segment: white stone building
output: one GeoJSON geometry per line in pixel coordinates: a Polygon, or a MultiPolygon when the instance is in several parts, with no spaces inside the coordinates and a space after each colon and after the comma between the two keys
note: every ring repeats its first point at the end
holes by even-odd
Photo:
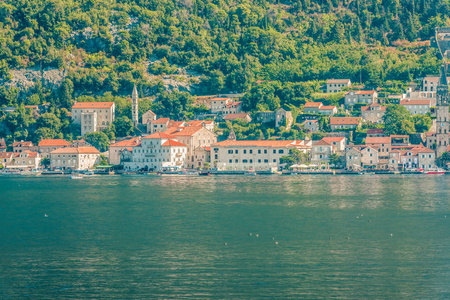
{"type": "Polygon", "coordinates": [[[430,112],[431,106],[431,101],[429,100],[423,100],[409,99],[405,99],[400,101],[400,105],[404,106],[412,115],[419,114],[424,115],[430,112]]]}
{"type": "Polygon", "coordinates": [[[51,169],[63,169],[80,170],[84,170],[91,169],[94,165],[100,161],[100,152],[94,147],[68,147],[64,148],[60,148],[53,151],[49,153],[50,163],[51,169]]]}
{"type": "Polygon", "coordinates": [[[74,123],[81,126],[81,135],[83,136],[87,133],[99,131],[106,129],[114,120],[115,116],[115,106],[114,102],[76,102],[72,107],[72,119],[74,123]]]}
{"type": "Polygon", "coordinates": [[[223,170],[236,170],[241,171],[245,170],[266,171],[276,171],[280,166],[280,158],[289,154],[290,148],[296,148],[304,152],[310,152],[310,141],[280,140],[243,140],[239,141],[231,140],[225,140],[211,145],[211,166],[223,170]]]}
{"type": "Polygon", "coordinates": [[[132,148],[132,156],[131,161],[127,161],[123,162],[125,170],[138,170],[159,171],[167,169],[181,169],[185,167],[187,151],[187,146],[177,141],[175,137],[165,133],[158,132],[142,137],[140,144],[132,148]]]}
{"type": "Polygon", "coordinates": [[[368,106],[361,106],[361,115],[363,119],[367,122],[375,123],[379,123],[382,122],[382,119],[386,111],[386,106],[381,106],[376,103],[374,103],[368,106]]]}
{"type": "Polygon", "coordinates": [[[371,90],[369,91],[350,91],[346,93],[345,98],[345,105],[347,108],[352,106],[358,103],[364,103],[368,104],[377,103],[378,92],[371,90]]]}
{"type": "Polygon", "coordinates": [[[139,145],[140,145],[141,137],[133,137],[133,138],[120,141],[109,146],[109,163],[113,165],[117,165],[121,163],[120,162],[121,152],[125,149],[133,148],[139,145]]]}
{"type": "Polygon", "coordinates": [[[351,87],[351,83],[350,79],[328,79],[326,83],[326,93],[333,93],[342,92],[342,89],[345,88],[349,88],[351,87]]]}

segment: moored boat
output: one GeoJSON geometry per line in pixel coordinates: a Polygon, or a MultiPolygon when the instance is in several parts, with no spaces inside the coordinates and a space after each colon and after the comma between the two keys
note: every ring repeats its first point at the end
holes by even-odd
{"type": "Polygon", "coordinates": [[[178,175],[191,176],[195,176],[199,175],[199,172],[193,171],[182,171],[178,172],[178,175]]]}
{"type": "Polygon", "coordinates": [[[83,179],[83,177],[78,175],[72,175],[68,177],[71,179],[83,179]]]}
{"type": "Polygon", "coordinates": [[[198,173],[200,174],[198,175],[203,176],[208,176],[212,174],[208,171],[202,171],[198,173]]]}
{"type": "Polygon", "coordinates": [[[251,170],[250,170],[246,172],[245,171],[244,175],[249,176],[257,176],[257,173],[255,171],[251,170]]]}
{"type": "Polygon", "coordinates": [[[425,171],[424,174],[429,175],[443,175],[445,174],[445,170],[439,169],[432,169],[425,171]]]}
{"type": "Polygon", "coordinates": [[[148,176],[162,176],[162,173],[155,172],[151,172],[146,174],[148,176]]]}

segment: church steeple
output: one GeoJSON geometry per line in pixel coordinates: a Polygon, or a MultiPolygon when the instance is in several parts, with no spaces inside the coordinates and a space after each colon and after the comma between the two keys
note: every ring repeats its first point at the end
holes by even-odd
{"type": "Polygon", "coordinates": [[[449,145],[450,122],[449,109],[449,93],[448,84],[446,76],[446,68],[444,64],[441,68],[440,78],[437,86],[436,95],[437,104],[436,109],[436,158],[440,157],[442,153],[446,152],[449,145]]]}
{"type": "Polygon", "coordinates": [[[133,89],[132,96],[132,121],[134,126],[137,127],[139,121],[138,110],[138,94],[137,89],[135,84],[133,89]]]}

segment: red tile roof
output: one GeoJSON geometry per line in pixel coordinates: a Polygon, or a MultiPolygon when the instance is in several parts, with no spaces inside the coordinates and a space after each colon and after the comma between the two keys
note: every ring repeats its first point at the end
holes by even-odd
{"type": "Polygon", "coordinates": [[[322,106],[318,108],[321,110],[333,110],[337,107],[335,106],[322,106]]]}
{"type": "Polygon", "coordinates": [[[167,140],[164,144],[163,142],[162,146],[166,147],[181,146],[186,147],[188,146],[184,144],[174,140],[169,140],[171,139],[167,140]]]}
{"type": "Polygon", "coordinates": [[[140,141],[140,137],[135,137],[133,138],[124,140],[111,145],[109,146],[112,147],[134,147],[138,145],[139,145],[140,141]]]}
{"type": "Polygon", "coordinates": [[[331,146],[331,143],[326,141],[322,139],[322,140],[319,141],[313,144],[313,146],[322,145],[331,146]]]}
{"type": "Polygon", "coordinates": [[[330,117],[330,125],[359,125],[360,121],[361,121],[361,117],[330,117]]]}
{"type": "Polygon", "coordinates": [[[355,94],[360,95],[372,95],[376,93],[376,91],[372,90],[368,91],[356,91],[355,94]]]}
{"type": "Polygon", "coordinates": [[[325,83],[330,84],[346,84],[351,80],[349,79],[330,79],[325,83]]]}
{"type": "Polygon", "coordinates": [[[71,143],[65,140],[61,139],[44,139],[40,141],[38,145],[39,147],[48,146],[70,146],[71,144],[71,143]]]}
{"type": "Polygon", "coordinates": [[[168,127],[179,127],[183,125],[184,123],[184,121],[171,121],[168,123],[168,127]]]}
{"type": "Polygon", "coordinates": [[[366,137],[366,142],[365,140],[366,145],[373,144],[391,144],[391,138],[389,137],[366,137]]]}
{"type": "Polygon", "coordinates": [[[218,146],[232,146],[263,147],[274,147],[278,148],[283,147],[287,147],[295,142],[294,140],[245,140],[235,141],[227,140],[225,141],[224,141],[212,144],[211,147],[218,146]]]}
{"type": "Polygon", "coordinates": [[[104,108],[105,109],[111,108],[114,104],[114,102],[76,102],[72,107],[72,109],[87,109],[89,108],[100,109],[104,108]]]}
{"type": "Polygon", "coordinates": [[[190,136],[194,134],[200,130],[204,128],[204,127],[200,125],[201,126],[193,126],[177,128],[180,130],[172,133],[173,136],[190,136]]]}
{"type": "Polygon", "coordinates": [[[24,141],[20,142],[15,142],[13,143],[13,147],[19,147],[20,144],[21,146],[22,147],[29,147],[33,146],[32,142],[30,141],[24,141]]]}
{"type": "Polygon", "coordinates": [[[413,99],[405,99],[400,101],[400,105],[424,105],[431,106],[431,100],[413,99]]]}
{"type": "Polygon", "coordinates": [[[367,134],[382,134],[384,133],[383,129],[368,129],[367,132],[367,134]]]}
{"type": "Polygon", "coordinates": [[[247,113],[233,113],[231,114],[226,115],[223,119],[225,120],[229,120],[244,119],[248,116],[250,115],[247,113]]]}
{"type": "Polygon", "coordinates": [[[304,108],[310,108],[319,107],[323,105],[323,103],[321,102],[307,102],[309,103],[305,103],[304,108]]]}
{"type": "Polygon", "coordinates": [[[223,97],[217,97],[212,99],[210,100],[212,101],[220,101],[231,100],[231,98],[223,97]]]}
{"type": "Polygon", "coordinates": [[[156,120],[151,124],[168,124],[166,123],[170,122],[170,118],[160,118],[156,120]]]}
{"type": "Polygon", "coordinates": [[[13,152],[0,152],[0,159],[11,158],[14,154],[13,152]]]}
{"type": "Polygon", "coordinates": [[[386,108],[386,106],[381,106],[378,104],[371,104],[373,105],[365,106],[361,106],[361,112],[368,110],[369,110],[369,108],[374,106],[379,107],[380,107],[380,110],[378,111],[386,111],[387,106],[386,108]]]}
{"type": "Polygon", "coordinates": [[[344,138],[346,137],[325,137],[321,139],[327,142],[339,142],[346,139],[344,138]]]}
{"type": "Polygon", "coordinates": [[[142,137],[142,139],[173,139],[174,137],[175,136],[162,132],[158,132],[142,137]]]}
{"type": "Polygon", "coordinates": [[[35,158],[39,156],[39,153],[38,152],[28,151],[30,150],[26,150],[21,153],[27,153],[28,155],[28,157],[35,158]]]}
{"type": "Polygon", "coordinates": [[[67,147],[63,148],[59,148],[49,153],[51,154],[100,154],[99,150],[98,150],[94,147],[67,147]]]}
{"type": "Polygon", "coordinates": [[[409,138],[409,136],[407,135],[390,135],[391,138],[409,138]]]}

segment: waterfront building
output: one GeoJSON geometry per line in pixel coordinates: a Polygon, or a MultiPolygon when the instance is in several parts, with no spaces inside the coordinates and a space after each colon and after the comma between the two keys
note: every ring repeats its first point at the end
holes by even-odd
{"type": "Polygon", "coordinates": [[[51,152],[57,149],[65,147],[69,147],[73,144],[65,140],[61,139],[44,139],[39,142],[38,146],[38,150],[42,157],[48,157],[50,152],[51,152]]]}
{"type": "Polygon", "coordinates": [[[362,168],[374,167],[378,167],[378,151],[375,147],[364,145],[360,145],[356,146],[349,147],[346,153],[346,163],[347,169],[352,170],[358,170],[362,168]]]}
{"type": "Polygon", "coordinates": [[[121,152],[126,149],[132,149],[140,144],[141,138],[142,137],[134,137],[132,138],[123,140],[110,145],[109,150],[109,163],[112,165],[117,165],[121,163],[121,152]]]}
{"type": "Polygon", "coordinates": [[[421,145],[417,145],[410,149],[404,150],[393,150],[391,156],[394,157],[399,157],[399,163],[402,168],[410,169],[421,168],[425,170],[432,169],[436,168],[435,160],[436,161],[435,151],[421,145]]]}
{"type": "Polygon", "coordinates": [[[81,170],[85,170],[90,169],[96,164],[100,161],[100,152],[94,147],[67,147],[63,148],[59,148],[49,153],[50,163],[51,169],[62,169],[81,170]]]}
{"type": "Polygon", "coordinates": [[[338,131],[341,129],[354,129],[361,125],[361,117],[330,117],[330,127],[332,131],[338,131]]]}
{"type": "Polygon", "coordinates": [[[400,105],[403,106],[413,115],[419,114],[424,115],[430,112],[431,106],[431,100],[423,99],[404,99],[400,101],[400,105]]]}
{"type": "Polygon", "coordinates": [[[209,147],[197,147],[194,151],[194,156],[195,156],[194,160],[196,161],[196,168],[203,169],[206,167],[206,163],[211,164],[211,148],[209,147]]]}
{"type": "Polygon", "coordinates": [[[373,90],[368,90],[370,91],[350,91],[346,93],[344,103],[347,108],[352,106],[358,103],[365,103],[371,105],[369,104],[377,103],[377,102],[378,93],[377,92],[373,90]]]}
{"type": "Polygon", "coordinates": [[[366,122],[375,123],[381,123],[384,115],[386,111],[386,106],[382,106],[376,103],[372,103],[371,105],[367,106],[361,106],[361,113],[362,119],[366,121],[366,122]]]}
{"type": "Polygon", "coordinates": [[[318,140],[320,141],[313,141],[311,149],[311,162],[314,164],[327,164],[330,162],[330,158],[333,152],[333,147],[331,143],[323,140],[318,140]]]}
{"type": "Polygon", "coordinates": [[[136,170],[159,171],[166,169],[180,169],[185,167],[187,151],[187,147],[185,144],[178,142],[174,136],[163,132],[157,132],[141,138],[140,144],[132,148],[123,151],[125,156],[130,149],[132,150],[131,159],[127,159],[122,162],[126,170],[136,170]]]}
{"type": "Polygon", "coordinates": [[[201,162],[196,160],[194,150],[200,147],[210,147],[212,144],[217,142],[217,135],[209,130],[202,126],[191,126],[187,127],[179,127],[177,128],[173,127],[166,131],[165,133],[169,134],[175,138],[179,142],[187,146],[186,159],[186,168],[195,168],[201,165],[201,162]]]}
{"type": "Polygon", "coordinates": [[[138,126],[139,122],[139,117],[138,104],[139,100],[136,85],[134,85],[132,95],[132,118],[133,126],[136,127],[138,126]]]}
{"type": "Polygon", "coordinates": [[[351,87],[351,83],[350,79],[328,79],[326,83],[326,93],[333,93],[342,92],[343,88],[349,88],[351,87]]]}
{"type": "Polygon", "coordinates": [[[19,153],[25,151],[33,151],[33,152],[38,150],[38,147],[34,145],[33,144],[31,141],[24,141],[16,142],[17,141],[13,142],[13,152],[15,153],[19,153]]]}
{"type": "Polygon", "coordinates": [[[322,140],[329,143],[332,147],[332,152],[335,153],[340,153],[345,151],[346,143],[346,138],[344,137],[323,137],[322,140]]]}
{"type": "Polygon", "coordinates": [[[35,169],[39,168],[41,159],[40,153],[27,150],[18,153],[14,153],[14,157],[12,161],[13,163],[14,168],[27,169],[35,169]]]}
{"type": "Polygon", "coordinates": [[[211,165],[221,170],[236,170],[241,171],[245,170],[266,171],[275,171],[281,166],[280,158],[289,154],[290,148],[296,148],[303,152],[309,152],[311,147],[311,141],[281,140],[244,140],[238,141],[229,139],[221,142],[215,143],[211,145],[211,165]]]}
{"type": "Polygon", "coordinates": [[[114,102],[76,102],[72,107],[72,118],[73,122],[81,127],[81,135],[83,136],[87,133],[99,131],[106,129],[114,120],[115,116],[115,106],[114,102]]]}
{"type": "Polygon", "coordinates": [[[12,164],[12,161],[14,157],[15,152],[0,152],[0,164],[1,164],[5,167],[6,167],[12,164]]]}

